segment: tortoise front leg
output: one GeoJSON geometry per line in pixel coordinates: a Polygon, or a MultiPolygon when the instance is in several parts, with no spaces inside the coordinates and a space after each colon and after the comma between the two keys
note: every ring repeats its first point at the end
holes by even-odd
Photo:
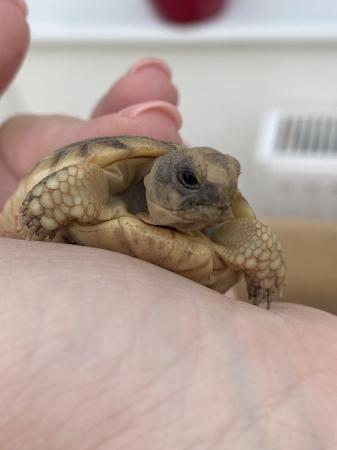
{"type": "Polygon", "coordinates": [[[29,192],[21,206],[18,217],[18,228],[24,238],[41,240],[54,239],[57,232],[71,222],[88,223],[95,223],[99,220],[106,220],[112,218],[114,214],[114,210],[108,203],[110,195],[109,188],[109,173],[103,169],[91,163],[80,164],[68,166],[46,177],[29,192]]]}
{"type": "Polygon", "coordinates": [[[241,217],[226,221],[213,237],[215,242],[222,245],[217,245],[217,250],[224,261],[230,268],[243,272],[247,285],[248,295],[254,304],[258,304],[262,301],[266,301],[269,309],[272,294],[277,292],[281,298],[285,281],[285,265],[282,253],[281,245],[276,236],[269,227],[254,218],[248,217],[241,217]]]}

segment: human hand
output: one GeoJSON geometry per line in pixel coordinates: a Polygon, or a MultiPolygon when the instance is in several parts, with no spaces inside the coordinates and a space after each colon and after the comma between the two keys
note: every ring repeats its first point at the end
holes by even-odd
{"type": "Polygon", "coordinates": [[[332,449],[337,448],[337,395],[337,318],[312,308],[274,303],[269,310],[234,301],[188,280],[144,262],[103,250],[59,244],[26,242],[2,239],[0,243],[0,291],[7,294],[0,297],[0,409],[0,446],[1,450],[90,449],[104,450],[122,448],[135,450],[208,449],[226,450],[285,449],[289,450],[332,449]]]}

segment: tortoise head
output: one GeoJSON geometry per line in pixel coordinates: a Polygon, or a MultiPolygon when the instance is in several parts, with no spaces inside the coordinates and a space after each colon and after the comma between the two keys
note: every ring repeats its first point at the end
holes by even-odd
{"type": "Polygon", "coordinates": [[[213,149],[201,147],[174,151],[168,153],[156,159],[150,171],[144,180],[146,191],[146,200],[151,222],[157,225],[170,226],[182,231],[201,229],[221,223],[231,214],[231,207],[237,188],[237,183],[240,170],[239,162],[231,156],[223,154],[213,149]]]}

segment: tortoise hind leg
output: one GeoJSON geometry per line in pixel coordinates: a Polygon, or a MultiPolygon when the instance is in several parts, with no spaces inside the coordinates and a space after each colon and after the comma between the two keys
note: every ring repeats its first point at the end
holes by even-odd
{"type": "Polygon", "coordinates": [[[39,240],[53,240],[59,230],[71,222],[88,223],[96,223],[101,216],[106,220],[113,217],[112,208],[108,206],[109,194],[109,173],[94,164],[85,163],[81,164],[68,166],[47,176],[30,191],[22,204],[18,217],[18,226],[24,238],[39,240]]]}

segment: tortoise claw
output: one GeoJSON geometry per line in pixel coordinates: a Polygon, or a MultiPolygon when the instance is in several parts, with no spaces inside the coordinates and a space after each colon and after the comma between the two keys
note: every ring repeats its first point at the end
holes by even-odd
{"type": "Polygon", "coordinates": [[[251,300],[253,304],[257,306],[261,303],[267,302],[266,303],[266,308],[270,310],[271,301],[274,291],[270,290],[271,289],[266,289],[260,286],[253,285],[249,285],[247,282],[247,287],[249,300],[251,300]]]}
{"type": "Polygon", "coordinates": [[[56,235],[56,231],[49,231],[44,229],[41,225],[40,221],[35,217],[30,217],[26,215],[21,219],[24,226],[23,226],[21,230],[21,234],[25,239],[30,240],[36,240],[41,241],[52,240],[56,235]]]}
{"type": "Polygon", "coordinates": [[[36,240],[40,241],[51,240],[55,237],[56,231],[52,229],[49,230],[45,228],[41,222],[41,220],[44,216],[45,210],[39,211],[31,211],[32,202],[36,201],[39,197],[39,195],[34,195],[34,190],[28,194],[21,207],[18,214],[17,225],[21,235],[28,240],[36,240]]]}

